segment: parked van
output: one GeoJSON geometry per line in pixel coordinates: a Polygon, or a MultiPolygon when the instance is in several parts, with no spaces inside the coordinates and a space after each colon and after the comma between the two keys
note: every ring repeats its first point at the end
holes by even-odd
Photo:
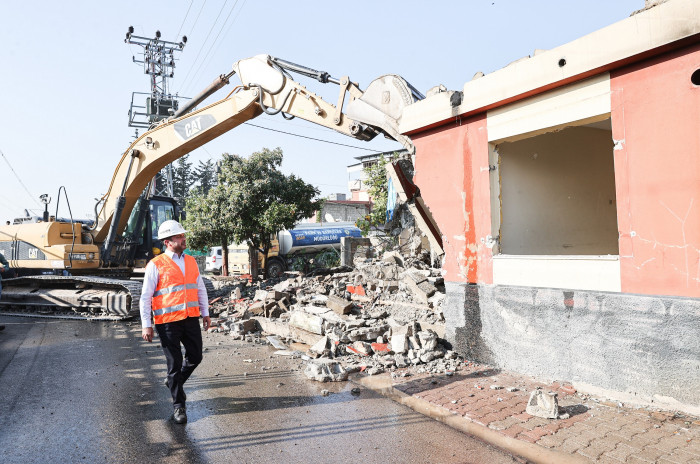
{"type": "Polygon", "coordinates": [[[206,258],[205,265],[205,272],[211,272],[218,275],[221,271],[222,263],[223,263],[222,248],[221,246],[211,247],[209,254],[206,258]]]}

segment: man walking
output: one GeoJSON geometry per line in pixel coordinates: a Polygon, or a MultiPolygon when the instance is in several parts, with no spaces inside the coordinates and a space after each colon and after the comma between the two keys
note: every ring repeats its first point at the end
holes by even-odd
{"type": "Polygon", "coordinates": [[[174,409],[173,420],[179,424],[187,423],[186,408],[186,397],[183,386],[202,359],[202,339],[199,320],[201,314],[205,331],[209,328],[208,299],[206,289],[194,258],[183,253],[186,248],[185,230],[177,221],[169,220],[162,223],[158,231],[158,239],[163,240],[166,251],[149,262],[146,267],[140,302],[140,308],[142,324],[142,338],[149,343],[153,338],[152,318],[166,357],[168,371],[167,384],[172,394],[174,409]],[[180,344],[185,348],[184,363],[180,344]]]}

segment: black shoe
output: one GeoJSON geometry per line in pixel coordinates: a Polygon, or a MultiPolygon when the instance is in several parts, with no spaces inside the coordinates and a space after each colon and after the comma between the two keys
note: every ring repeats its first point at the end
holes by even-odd
{"type": "Polygon", "coordinates": [[[175,408],[173,416],[175,423],[179,424],[183,424],[187,422],[187,419],[186,410],[183,406],[182,408],[175,408]]]}
{"type": "Polygon", "coordinates": [[[4,330],[5,329],[5,325],[0,325],[0,331],[4,330]]]}

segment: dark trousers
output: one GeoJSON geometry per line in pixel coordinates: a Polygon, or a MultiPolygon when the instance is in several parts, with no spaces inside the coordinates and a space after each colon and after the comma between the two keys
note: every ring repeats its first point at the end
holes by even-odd
{"type": "Polygon", "coordinates": [[[174,408],[185,408],[186,398],[183,386],[202,359],[202,337],[198,317],[189,317],[184,320],[154,325],[159,336],[167,362],[168,376],[168,386],[171,392],[174,408]],[[180,344],[185,348],[184,362],[180,344]]]}

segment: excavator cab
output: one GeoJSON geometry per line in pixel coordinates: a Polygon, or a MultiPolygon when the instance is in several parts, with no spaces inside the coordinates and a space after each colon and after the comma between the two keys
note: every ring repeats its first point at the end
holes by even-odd
{"type": "Polygon", "coordinates": [[[145,267],[146,263],[155,256],[163,252],[164,248],[162,241],[157,238],[159,227],[164,221],[174,219],[180,221],[184,214],[174,198],[162,196],[153,196],[146,198],[141,196],[132,211],[122,238],[124,242],[131,243],[132,249],[130,260],[136,268],[145,267]]]}

